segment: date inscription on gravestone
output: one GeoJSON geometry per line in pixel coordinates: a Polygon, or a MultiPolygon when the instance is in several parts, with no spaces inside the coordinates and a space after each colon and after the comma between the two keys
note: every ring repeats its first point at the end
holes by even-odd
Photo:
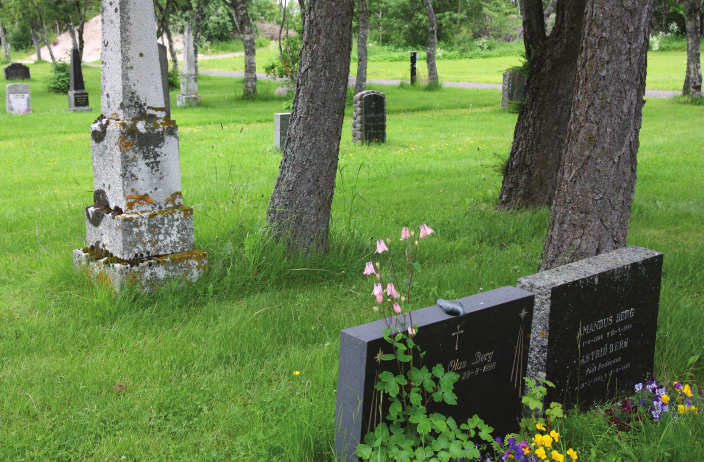
{"type": "Polygon", "coordinates": [[[548,390],[547,402],[555,401],[586,405],[607,400],[631,390],[634,384],[648,378],[653,372],[663,254],[651,250],[632,246],[519,279],[518,287],[537,294],[528,375],[544,377],[557,386],[548,390]]]}
{"type": "MultiPolygon", "coordinates": [[[[459,425],[476,414],[495,429],[495,434],[504,436],[508,433],[519,431],[518,420],[521,412],[522,380],[526,375],[534,294],[512,287],[505,287],[458,300],[466,312],[461,316],[450,316],[438,305],[411,312],[412,323],[418,325],[418,332],[414,339],[425,353],[424,358],[415,360],[416,367],[427,366],[429,371],[438,364],[460,376],[453,390],[457,396],[457,404],[427,403],[428,413],[438,412],[453,417],[459,425]]],[[[384,319],[344,330],[341,334],[339,371],[337,392],[336,453],[340,461],[356,461],[355,449],[367,432],[374,430],[388,409],[387,395],[382,395],[375,387],[380,373],[387,370],[399,374],[394,361],[382,361],[381,357],[392,352],[392,347],[383,337],[384,319]]]]}
{"type": "Polygon", "coordinates": [[[87,92],[76,92],[72,95],[74,96],[74,103],[75,107],[85,107],[89,106],[89,96],[87,92]]]}

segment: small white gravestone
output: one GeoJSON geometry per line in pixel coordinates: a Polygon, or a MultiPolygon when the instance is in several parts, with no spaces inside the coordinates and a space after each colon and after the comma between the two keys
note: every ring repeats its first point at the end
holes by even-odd
{"type": "Polygon", "coordinates": [[[274,138],[275,148],[279,150],[283,150],[284,148],[288,129],[290,122],[291,113],[275,113],[275,133],[274,138]]]}
{"type": "Polygon", "coordinates": [[[32,112],[31,107],[30,86],[27,84],[8,84],[6,87],[6,112],[13,114],[26,114],[32,112]]]}
{"type": "Polygon", "coordinates": [[[186,24],[184,28],[183,72],[180,79],[181,89],[181,93],[177,95],[177,106],[181,107],[186,106],[199,106],[201,103],[201,98],[198,94],[198,82],[195,67],[195,57],[192,31],[189,24],[186,24]]]}

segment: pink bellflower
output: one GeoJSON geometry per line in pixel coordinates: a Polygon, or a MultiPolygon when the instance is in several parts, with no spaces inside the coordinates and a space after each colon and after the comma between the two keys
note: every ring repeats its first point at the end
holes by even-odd
{"type": "Polygon", "coordinates": [[[376,274],[376,270],[375,270],[373,262],[372,263],[371,261],[366,263],[366,266],[363,274],[365,275],[376,274]]]}
{"type": "Polygon", "coordinates": [[[401,236],[401,240],[407,239],[411,237],[410,234],[408,227],[403,227],[401,236]]]}
{"type": "Polygon", "coordinates": [[[377,248],[376,253],[382,253],[389,250],[385,243],[383,239],[377,241],[377,248]]]}
{"type": "Polygon", "coordinates": [[[381,304],[383,301],[383,293],[382,284],[380,283],[375,283],[372,295],[376,296],[377,303],[381,304]]]}
{"type": "Polygon", "coordinates": [[[394,286],[393,283],[388,283],[386,290],[387,295],[390,297],[395,299],[399,297],[399,295],[394,286]]]}
{"type": "Polygon", "coordinates": [[[402,311],[402,309],[398,303],[394,303],[393,308],[393,309],[396,314],[400,314],[402,311]]]}
{"type": "Polygon", "coordinates": [[[426,237],[431,234],[434,233],[434,230],[429,227],[425,224],[424,224],[420,226],[420,236],[418,237],[422,238],[426,237]]]}

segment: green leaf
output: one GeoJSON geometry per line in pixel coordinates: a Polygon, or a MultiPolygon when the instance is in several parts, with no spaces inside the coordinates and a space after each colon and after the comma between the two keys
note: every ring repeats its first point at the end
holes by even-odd
{"type": "Polygon", "coordinates": [[[423,419],[418,425],[417,430],[419,434],[423,435],[429,433],[432,429],[430,422],[428,419],[423,419]]]}
{"type": "Polygon", "coordinates": [[[450,392],[444,392],[443,395],[443,400],[448,404],[452,405],[456,405],[457,403],[457,397],[454,393],[450,392]]]}
{"type": "Polygon", "coordinates": [[[364,444],[359,444],[361,445],[358,445],[356,450],[357,456],[364,460],[368,460],[371,455],[372,451],[372,447],[364,444]]]}
{"type": "Polygon", "coordinates": [[[396,416],[397,416],[403,412],[403,407],[401,403],[398,399],[394,399],[391,404],[389,410],[389,417],[390,417],[395,420],[396,416]]]}
{"type": "Polygon", "coordinates": [[[450,453],[446,451],[442,451],[438,452],[438,459],[442,462],[449,462],[450,458],[450,453]]]}
{"type": "Polygon", "coordinates": [[[460,441],[453,441],[450,445],[449,452],[451,456],[455,458],[460,458],[465,456],[464,451],[462,445],[460,441]]]}
{"type": "Polygon", "coordinates": [[[393,381],[386,382],[384,385],[384,391],[388,393],[389,393],[390,396],[395,397],[399,392],[399,387],[396,381],[391,380],[393,381]]]}
{"type": "Polygon", "coordinates": [[[387,355],[383,355],[381,359],[385,361],[394,360],[396,359],[396,356],[393,354],[385,354],[387,355]]]}
{"type": "Polygon", "coordinates": [[[414,268],[418,271],[421,271],[421,266],[419,262],[413,262],[413,264],[414,268]]]}
{"type": "Polygon", "coordinates": [[[383,371],[379,376],[379,380],[383,382],[387,382],[395,380],[394,379],[394,374],[389,371],[383,371]]]}
{"type": "Polygon", "coordinates": [[[440,364],[436,364],[436,365],[432,370],[433,375],[439,378],[441,378],[442,377],[444,373],[444,369],[442,365],[440,364]]]}
{"type": "Polygon", "coordinates": [[[433,393],[432,397],[435,402],[440,402],[442,401],[443,393],[442,391],[438,391],[434,393],[433,393]]]}
{"type": "Polygon", "coordinates": [[[420,406],[422,403],[422,398],[420,394],[416,392],[411,392],[410,395],[410,400],[412,404],[416,406],[420,406]]]}
{"type": "Polygon", "coordinates": [[[394,379],[398,384],[402,385],[406,385],[408,382],[404,376],[402,375],[396,375],[394,379]]]}
{"type": "Polygon", "coordinates": [[[698,360],[700,356],[699,355],[695,355],[691,357],[690,357],[687,362],[687,367],[690,367],[694,365],[698,360]]]}
{"type": "Polygon", "coordinates": [[[410,362],[412,358],[412,356],[410,355],[403,354],[399,352],[397,357],[400,362],[410,362]]]}

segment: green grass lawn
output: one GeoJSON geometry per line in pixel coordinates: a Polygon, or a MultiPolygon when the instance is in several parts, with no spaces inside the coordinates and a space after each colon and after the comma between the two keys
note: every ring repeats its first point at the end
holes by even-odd
{"type": "MultiPolygon", "coordinates": [[[[386,86],[388,114],[388,141],[386,145],[356,146],[351,143],[351,108],[347,108],[333,208],[330,254],[321,260],[289,257],[261,232],[282,155],[273,149],[273,112],[282,112],[282,100],[272,97],[275,82],[259,82],[259,101],[242,101],[242,80],[200,76],[201,108],[177,109],[172,91],[172,116],[179,125],[183,198],[194,210],[196,246],[210,252],[210,273],[194,286],[175,291],[168,288],[150,295],[128,290],[117,297],[73,270],[71,250],[85,246],[85,209],[93,200],[89,126],[100,113],[99,69],[83,70],[94,113],[68,113],[66,96],[46,93],[43,82],[50,65],[31,65],[33,115],[0,115],[0,455],[2,461],[34,460],[331,461],[334,434],[339,330],[374,319],[370,282],[361,276],[365,261],[372,259],[374,239],[399,236],[401,227],[428,223],[437,233],[422,242],[415,308],[515,283],[518,277],[536,272],[550,211],[499,213],[493,210],[502,179],[491,168],[509,150],[516,116],[499,110],[500,92],[444,88],[440,93],[386,86]]],[[[644,109],[636,191],[628,242],[665,253],[655,375],[668,382],[678,379],[704,386],[704,275],[704,223],[702,106],[683,105],[668,99],[648,99],[644,109]]],[[[660,430],[619,436],[592,412],[570,416],[562,438],[580,453],[580,460],[607,461],[610,454],[633,460],[703,460],[704,424],[652,427],[660,430]],[[683,458],[661,456],[673,446],[683,458]]]]}
{"type": "MultiPolygon", "coordinates": [[[[487,83],[502,83],[502,73],[507,69],[521,64],[521,59],[517,56],[477,59],[449,60],[441,60],[437,62],[438,71],[441,81],[453,81],[487,83]]],[[[649,52],[648,61],[647,88],[657,90],[681,90],[684,78],[686,66],[686,52],[674,51],[649,52]]],[[[409,62],[368,62],[368,79],[409,79],[409,62]]],[[[202,60],[199,64],[199,68],[203,70],[230,71],[244,72],[244,57],[239,57],[202,60]]],[[[257,49],[257,72],[264,72],[264,66],[272,57],[278,56],[278,52],[269,48],[257,49]]],[[[427,69],[425,61],[421,60],[418,64],[418,73],[427,78],[427,69]]],[[[352,62],[350,69],[351,75],[356,75],[357,69],[357,62],[352,62]]]]}

